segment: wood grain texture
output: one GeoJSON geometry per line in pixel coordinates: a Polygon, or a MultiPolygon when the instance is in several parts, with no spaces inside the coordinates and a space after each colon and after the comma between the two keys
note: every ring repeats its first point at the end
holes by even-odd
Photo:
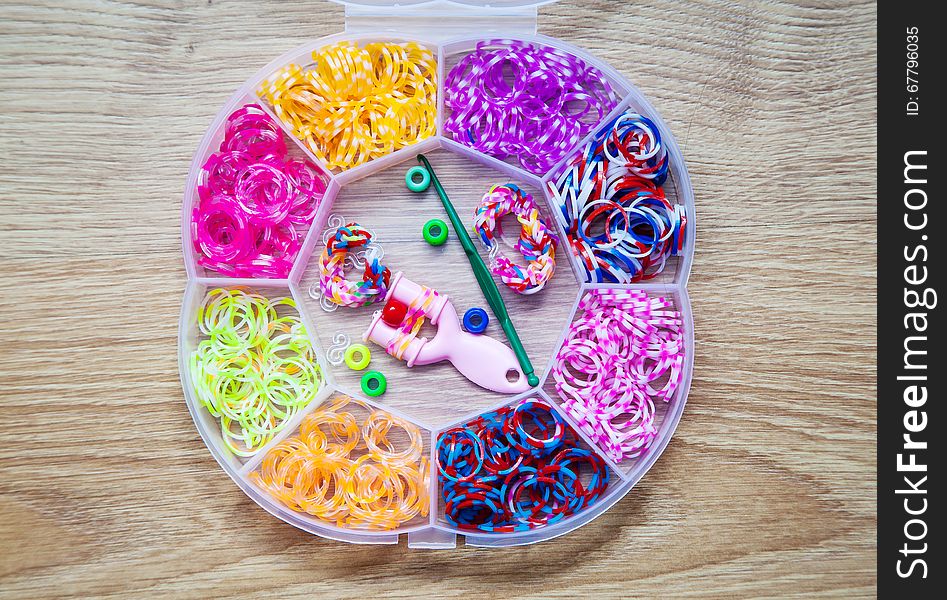
{"type": "Polygon", "coordinates": [[[0,546],[0,597],[406,597],[872,596],[875,582],[875,63],[875,7],[869,2],[815,0],[795,3],[705,0],[684,3],[565,0],[541,9],[540,31],[586,48],[628,76],[659,109],[683,147],[697,196],[698,248],[690,285],[698,343],[694,381],[684,418],[667,451],[637,488],[598,520],[556,541],[515,549],[427,552],[398,547],[359,547],[327,541],[295,530],[255,507],[217,466],[198,437],[183,401],[176,361],[177,318],[185,278],[180,249],[180,202],[191,154],[217,109],[237,86],[273,57],[312,38],[343,30],[342,8],[322,2],[137,0],[132,2],[9,0],[0,5],[0,228],[6,251],[0,261],[0,407],[0,546]]]}

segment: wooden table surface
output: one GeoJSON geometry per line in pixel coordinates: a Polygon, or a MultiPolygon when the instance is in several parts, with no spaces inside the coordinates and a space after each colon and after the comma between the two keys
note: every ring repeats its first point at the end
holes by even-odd
{"type": "Polygon", "coordinates": [[[872,2],[813,0],[796,3],[705,0],[686,2],[566,0],[540,9],[539,30],[587,49],[629,77],[657,106],[682,145],[697,196],[698,248],[690,284],[697,338],[696,371],[684,419],[666,452],[639,485],[600,519],[556,541],[502,550],[421,551],[398,547],[362,547],[327,541],[294,529],[260,510],[224,475],[199,438],[183,401],[176,360],[177,320],[185,281],[180,242],[180,199],[192,152],[216,111],[234,89],[269,60],[307,40],[343,30],[343,8],[323,2],[138,0],[134,2],[7,0],[0,7],[0,228],[5,251],[0,262],[0,440],[0,598],[61,596],[282,597],[600,597],[873,595],[875,579],[875,9],[872,2]]]}

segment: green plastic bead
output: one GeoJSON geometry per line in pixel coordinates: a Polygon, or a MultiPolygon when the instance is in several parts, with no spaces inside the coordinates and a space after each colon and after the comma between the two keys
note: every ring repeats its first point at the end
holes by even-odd
{"type": "Polygon", "coordinates": [[[429,186],[431,182],[431,175],[425,167],[419,165],[411,168],[407,171],[405,178],[406,187],[413,192],[419,193],[425,191],[429,186]],[[416,181],[416,175],[420,175],[420,181],[416,181]]]}
{"type": "Polygon", "coordinates": [[[384,394],[387,388],[387,381],[384,375],[378,371],[368,371],[361,377],[361,388],[364,394],[371,397],[376,397],[384,394]]]}
{"type": "Polygon", "coordinates": [[[426,242],[433,246],[439,246],[444,244],[448,237],[448,230],[447,225],[443,220],[437,219],[430,219],[424,226],[422,232],[426,242]]]}
{"type": "Polygon", "coordinates": [[[350,369],[358,371],[365,369],[369,365],[371,358],[371,353],[367,346],[363,344],[353,344],[347,348],[344,354],[344,360],[346,364],[350,369]]]}

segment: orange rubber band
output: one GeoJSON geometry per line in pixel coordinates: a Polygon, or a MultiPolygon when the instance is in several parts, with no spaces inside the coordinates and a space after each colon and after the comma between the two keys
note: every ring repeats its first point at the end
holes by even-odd
{"type": "Polygon", "coordinates": [[[391,530],[418,517],[426,517],[429,511],[430,477],[429,463],[424,453],[424,437],[420,428],[391,414],[345,396],[339,396],[328,404],[317,409],[303,419],[297,435],[288,438],[271,449],[264,458],[258,470],[250,474],[251,480],[289,508],[347,528],[391,530]],[[350,409],[368,415],[360,419],[350,409]],[[391,439],[396,431],[399,439],[391,439]]]}

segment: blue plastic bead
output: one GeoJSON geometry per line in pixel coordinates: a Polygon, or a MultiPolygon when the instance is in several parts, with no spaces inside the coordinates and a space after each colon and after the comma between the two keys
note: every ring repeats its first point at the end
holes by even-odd
{"type": "Polygon", "coordinates": [[[489,322],[489,318],[485,310],[479,307],[475,307],[467,310],[464,315],[463,320],[463,326],[466,331],[475,334],[482,334],[486,329],[489,322]]]}

